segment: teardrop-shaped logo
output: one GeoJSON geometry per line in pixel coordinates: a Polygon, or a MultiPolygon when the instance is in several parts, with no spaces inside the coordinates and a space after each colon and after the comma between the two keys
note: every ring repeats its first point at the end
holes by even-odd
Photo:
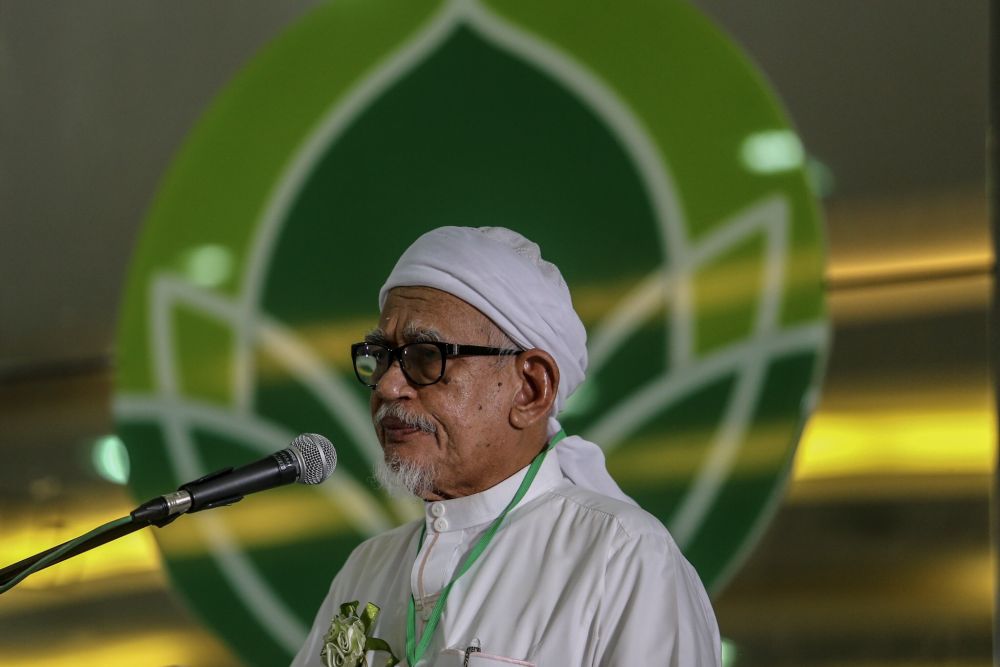
{"type": "Polygon", "coordinates": [[[204,116],[175,162],[151,210],[129,278],[119,337],[120,370],[116,411],[120,433],[131,452],[135,495],[151,497],[217,468],[276,451],[301,431],[323,432],[337,444],[342,467],[320,488],[286,487],[219,512],[186,517],[157,534],[173,581],[248,663],[280,664],[297,650],[331,578],[357,542],[420,514],[416,503],[387,498],[368,484],[372,460],[381,454],[368,418],[367,391],[353,379],[347,347],[377,321],[376,292],[401,251],[425,230],[445,224],[510,226],[535,241],[563,271],[589,335],[589,375],[560,418],[565,426],[604,447],[611,472],[630,495],[663,520],[711,589],[722,585],[762,527],[782,492],[800,429],[814,399],[827,338],[821,283],[821,226],[804,176],[802,148],[758,75],[706,20],[682,2],[617,2],[611,15],[600,3],[371,0],[322,6],[281,35],[236,77],[204,116]]]}

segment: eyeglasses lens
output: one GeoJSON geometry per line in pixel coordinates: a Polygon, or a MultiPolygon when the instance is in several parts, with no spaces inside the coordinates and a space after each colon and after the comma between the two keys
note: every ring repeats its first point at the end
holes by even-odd
{"type": "Polygon", "coordinates": [[[403,365],[405,370],[413,382],[423,385],[435,383],[441,378],[443,368],[441,351],[436,345],[417,343],[404,346],[402,350],[403,365]]]}
{"type": "MultiPolygon", "coordinates": [[[[398,349],[404,373],[412,382],[422,385],[433,384],[443,376],[443,357],[439,348],[432,344],[417,343],[405,345],[398,349]]],[[[356,347],[354,351],[354,365],[359,379],[368,386],[375,386],[391,364],[390,352],[385,346],[374,344],[364,344],[356,347]]]]}
{"type": "Polygon", "coordinates": [[[375,385],[387,367],[388,352],[384,347],[370,344],[360,346],[355,350],[354,365],[358,376],[365,384],[375,385]]]}

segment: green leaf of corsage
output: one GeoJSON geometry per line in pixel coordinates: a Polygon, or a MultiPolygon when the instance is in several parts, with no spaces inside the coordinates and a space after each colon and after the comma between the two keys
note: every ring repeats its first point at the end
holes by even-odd
{"type": "Polygon", "coordinates": [[[340,614],[334,616],[324,641],[320,655],[326,667],[367,667],[366,655],[367,651],[383,651],[389,653],[389,659],[385,667],[394,667],[399,662],[386,641],[370,636],[381,608],[369,602],[362,613],[358,614],[358,601],[340,604],[340,614]]]}

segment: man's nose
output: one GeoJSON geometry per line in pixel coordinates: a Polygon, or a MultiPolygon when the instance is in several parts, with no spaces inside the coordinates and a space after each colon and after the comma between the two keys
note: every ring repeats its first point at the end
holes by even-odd
{"type": "Polygon", "coordinates": [[[413,392],[413,388],[403,372],[399,361],[394,358],[385,372],[378,381],[374,391],[381,398],[387,400],[397,400],[397,399],[410,396],[413,392]]]}

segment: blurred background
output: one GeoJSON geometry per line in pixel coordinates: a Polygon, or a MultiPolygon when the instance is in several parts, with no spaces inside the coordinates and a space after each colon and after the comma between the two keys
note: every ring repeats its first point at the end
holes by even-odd
{"type": "MultiPolygon", "coordinates": [[[[729,663],[734,665],[983,666],[994,664],[994,572],[990,516],[996,466],[996,413],[989,367],[995,257],[986,189],[990,4],[985,0],[773,0],[766,2],[699,0],[695,4],[732,36],[764,73],[785,105],[811,157],[822,196],[828,247],[825,281],[833,338],[820,402],[803,435],[786,495],[759,543],[715,600],[729,663]]],[[[0,7],[0,369],[0,567],[53,545],[132,509],[111,415],[115,328],[128,263],[143,220],[167,166],[211,99],[267,41],[313,6],[313,2],[140,2],[5,2],[0,7]]],[[[171,593],[152,535],[141,533],[37,575],[0,601],[0,665],[238,665],[238,659],[171,593]]]]}

